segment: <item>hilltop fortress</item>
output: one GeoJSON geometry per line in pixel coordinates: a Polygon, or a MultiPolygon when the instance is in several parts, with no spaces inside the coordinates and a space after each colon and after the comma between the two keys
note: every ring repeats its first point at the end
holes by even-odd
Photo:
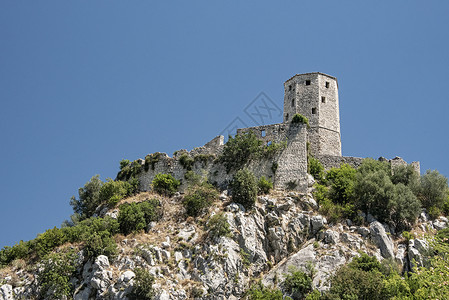
{"type": "MultiPolygon", "coordinates": [[[[308,154],[312,155],[322,163],[326,170],[347,163],[354,167],[358,167],[364,158],[342,156],[341,145],[338,86],[337,79],[329,75],[317,72],[294,75],[284,83],[284,100],[283,123],[238,129],[237,136],[251,131],[265,144],[286,142],[286,146],[273,157],[254,160],[250,161],[246,166],[258,177],[264,176],[271,179],[276,189],[284,189],[288,186],[299,191],[306,192],[311,180],[307,173],[308,154]],[[292,119],[295,114],[300,114],[308,118],[310,124],[293,123],[292,119]]],[[[203,146],[190,151],[182,150],[176,151],[172,158],[164,153],[154,153],[147,156],[145,160],[139,160],[145,170],[139,176],[141,190],[150,190],[152,181],[155,175],[159,173],[171,174],[185,185],[185,175],[188,170],[180,161],[180,157],[186,155],[194,161],[190,169],[198,174],[206,175],[209,181],[225,189],[233,176],[233,172],[228,173],[223,164],[216,160],[224,148],[224,136],[218,136],[203,146]]],[[[397,157],[389,161],[392,166],[407,164],[401,158],[397,157]]],[[[419,162],[412,162],[415,168],[419,173],[419,162]]]]}

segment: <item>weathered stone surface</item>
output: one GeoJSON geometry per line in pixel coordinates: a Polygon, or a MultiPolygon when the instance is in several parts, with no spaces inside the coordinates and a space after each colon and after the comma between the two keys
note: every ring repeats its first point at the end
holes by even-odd
{"type": "Polygon", "coordinates": [[[12,300],[14,299],[13,294],[13,289],[11,285],[9,284],[5,284],[0,287],[0,300],[12,300]]]}
{"type": "Polygon", "coordinates": [[[326,218],[320,215],[319,215],[311,217],[311,221],[312,233],[314,234],[320,230],[327,222],[326,218]]]}
{"type": "Polygon", "coordinates": [[[340,234],[337,232],[330,229],[328,229],[324,234],[324,239],[325,243],[336,244],[339,242],[340,238],[340,234]]]}
{"type": "Polygon", "coordinates": [[[381,253],[384,258],[390,258],[394,257],[394,250],[393,243],[390,237],[387,235],[385,230],[381,223],[377,221],[370,223],[370,230],[371,238],[376,245],[380,248],[381,253]]]}

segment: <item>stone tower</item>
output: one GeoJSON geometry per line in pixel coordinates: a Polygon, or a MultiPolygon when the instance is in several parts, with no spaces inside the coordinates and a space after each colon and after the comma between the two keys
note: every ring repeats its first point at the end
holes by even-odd
{"type": "Polygon", "coordinates": [[[308,73],[295,75],[284,83],[284,123],[290,122],[293,116],[297,113],[304,115],[309,119],[310,129],[308,129],[308,140],[310,144],[310,149],[313,155],[324,155],[341,156],[340,120],[339,115],[338,84],[336,78],[322,73],[308,73]]]}

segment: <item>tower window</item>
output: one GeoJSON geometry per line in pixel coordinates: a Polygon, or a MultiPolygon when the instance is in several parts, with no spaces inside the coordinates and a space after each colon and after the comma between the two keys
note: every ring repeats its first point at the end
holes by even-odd
{"type": "Polygon", "coordinates": [[[292,85],[289,85],[289,91],[293,90],[292,89],[292,85]]]}
{"type": "Polygon", "coordinates": [[[292,107],[296,106],[295,105],[295,99],[292,99],[291,104],[292,107]]]}
{"type": "Polygon", "coordinates": [[[316,114],[316,108],[312,108],[312,114],[316,114]]]}
{"type": "Polygon", "coordinates": [[[266,134],[265,130],[262,130],[261,132],[261,136],[264,137],[266,136],[266,134]]]}
{"type": "Polygon", "coordinates": [[[325,83],[325,87],[328,88],[329,88],[329,84],[330,86],[329,82],[326,81],[325,83]]]}
{"type": "Polygon", "coordinates": [[[326,97],[322,96],[324,97],[321,97],[321,102],[324,103],[326,102],[326,97]]]}
{"type": "Polygon", "coordinates": [[[311,83],[311,81],[310,80],[306,80],[305,84],[308,85],[312,84],[311,83]]]}
{"type": "Polygon", "coordinates": [[[285,119],[287,121],[288,121],[289,115],[287,112],[285,119]]]}

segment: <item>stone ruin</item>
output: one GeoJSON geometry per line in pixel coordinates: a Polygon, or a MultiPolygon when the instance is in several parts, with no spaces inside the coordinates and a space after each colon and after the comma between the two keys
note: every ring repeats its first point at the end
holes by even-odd
{"type": "MultiPolygon", "coordinates": [[[[237,136],[251,131],[265,144],[286,142],[287,146],[272,158],[262,158],[255,161],[250,161],[247,167],[254,173],[257,178],[264,176],[271,179],[275,189],[284,189],[288,186],[302,192],[306,192],[311,180],[307,173],[308,152],[321,162],[326,170],[335,167],[339,167],[343,162],[357,168],[362,162],[363,158],[355,157],[345,157],[341,155],[341,144],[338,87],[337,78],[319,72],[294,75],[284,83],[284,102],[283,123],[237,129],[237,136]],[[300,124],[292,123],[292,119],[295,114],[300,114],[308,118],[309,124],[300,124]]],[[[224,148],[224,136],[217,136],[202,147],[195,148],[189,152],[185,150],[176,151],[172,158],[164,153],[151,154],[156,158],[149,169],[142,172],[139,177],[140,185],[143,191],[151,189],[151,183],[155,175],[159,173],[170,174],[182,182],[181,189],[186,187],[185,178],[186,170],[178,160],[184,153],[194,160],[191,170],[198,174],[207,176],[208,180],[222,188],[226,188],[234,174],[226,172],[224,165],[216,160],[224,148]]],[[[389,161],[392,167],[399,165],[408,165],[405,161],[397,157],[389,161]]],[[[412,162],[416,172],[420,172],[419,162],[412,162]]],[[[144,160],[139,160],[143,164],[144,160]]]]}

